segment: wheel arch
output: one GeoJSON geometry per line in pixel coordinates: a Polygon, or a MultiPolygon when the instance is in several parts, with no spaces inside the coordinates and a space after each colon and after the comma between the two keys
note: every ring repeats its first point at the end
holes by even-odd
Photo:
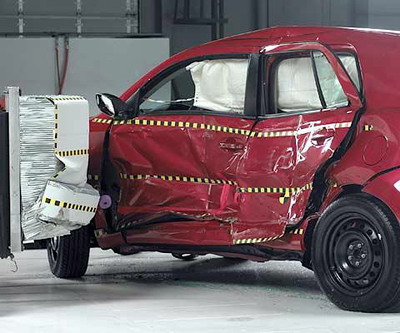
{"type": "Polygon", "coordinates": [[[311,257],[312,249],[312,241],[314,234],[315,227],[324,211],[331,205],[338,200],[349,195],[354,194],[361,193],[379,201],[384,206],[394,215],[399,223],[400,225],[400,168],[397,172],[399,186],[399,190],[396,189],[396,194],[393,190],[394,187],[393,180],[397,179],[396,175],[387,175],[387,177],[382,177],[387,174],[384,174],[374,178],[364,186],[357,184],[350,184],[342,186],[335,195],[330,198],[327,198],[321,208],[322,208],[318,214],[312,216],[308,219],[303,240],[305,251],[302,264],[306,267],[312,269],[311,257]],[[391,185],[392,189],[387,193],[386,189],[391,185]],[[396,198],[398,203],[396,206],[396,198]]]}

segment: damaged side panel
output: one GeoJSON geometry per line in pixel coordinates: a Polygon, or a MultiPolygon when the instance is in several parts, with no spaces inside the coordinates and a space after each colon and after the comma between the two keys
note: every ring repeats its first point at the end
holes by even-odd
{"type": "Polygon", "coordinates": [[[320,43],[288,43],[267,48],[264,69],[267,102],[270,115],[256,124],[250,136],[246,152],[237,171],[240,196],[240,208],[237,222],[234,226],[233,240],[235,244],[258,243],[274,240],[283,236],[287,225],[295,225],[301,221],[304,216],[313,188],[316,171],[331,158],[349,132],[356,115],[362,104],[357,90],[341,61],[328,49],[320,43]]]}
{"type": "Polygon", "coordinates": [[[344,138],[350,127],[355,112],[348,108],[341,109],[322,111],[300,115],[289,115],[273,119],[263,120],[256,125],[248,143],[248,148],[239,165],[238,172],[238,178],[240,197],[240,208],[238,220],[234,227],[234,237],[236,241],[251,239],[257,239],[260,243],[266,239],[282,236],[287,225],[295,225],[302,219],[313,187],[314,176],[318,168],[331,157],[344,138]]]}
{"type": "MultiPolygon", "coordinates": [[[[118,180],[114,186],[119,190],[117,218],[113,220],[113,229],[120,230],[137,225],[184,220],[189,221],[214,221],[214,226],[229,224],[231,241],[235,244],[260,243],[275,240],[283,236],[287,225],[297,225],[303,218],[313,190],[314,178],[318,169],[332,157],[348,134],[356,115],[362,104],[357,89],[338,58],[321,43],[294,43],[277,46],[264,52],[273,52],[265,57],[265,70],[259,73],[265,75],[264,85],[270,104],[266,115],[261,115],[261,110],[245,110],[243,114],[259,116],[258,120],[238,114],[233,115],[230,107],[231,115],[219,116],[206,111],[208,107],[192,113],[192,106],[184,112],[169,110],[156,114],[149,113],[130,120],[115,120],[110,133],[110,157],[118,180]]],[[[209,65],[207,75],[200,76],[208,83],[198,85],[195,74],[196,88],[194,107],[201,100],[206,105],[213,105],[212,101],[220,102],[226,81],[232,86],[241,80],[227,80],[233,63],[223,63],[216,73],[221,77],[221,87],[209,88],[214,82],[209,80],[209,74],[214,72],[216,64],[205,63],[203,67],[209,65]]],[[[246,89],[246,102],[253,98],[264,99],[246,89]]],[[[229,105],[236,102],[236,98],[226,94],[229,105]]],[[[259,103],[254,103],[252,108],[258,108],[259,103]]],[[[245,91],[242,84],[238,91],[245,91]]]]}
{"type": "Polygon", "coordinates": [[[161,115],[137,117],[133,120],[118,122],[113,126],[110,137],[110,152],[112,160],[120,179],[120,199],[118,207],[118,229],[119,225],[148,223],[167,214],[173,214],[185,218],[203,220],[217,220],[225,222],[231,222],[236,219],[238,211],[236,169],[245,149],[247,139],[254,121],[237,118],[197,115],[161,115]]]}

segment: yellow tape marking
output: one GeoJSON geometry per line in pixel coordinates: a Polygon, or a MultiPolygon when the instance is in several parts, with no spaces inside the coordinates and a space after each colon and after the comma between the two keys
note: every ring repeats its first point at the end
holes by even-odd
{"type": "Polygon", "coordinates": [[[237,239],[233,240],[233,244],[235,245],[244,244],[249,244],[262,243],[276,240],[284,236],[285,234],[285,232],[284,231],[281,235],[269,237],[261,238],[240,239],[237,239]]]}
{"type": "Polygon", "coordinates": [[[95,118],[94,119],[93,117],[92,122],[96,123],[109,124],[110,124],[114,121],[111,119],[95,118]]]}
{"type": "Polygon", "coordinates": [[[60,157],[66,157],[77,156],[88,155],[89,153],[89,149],[78,149],[76,150],[61,151],[57,150],[56,149],[55,154],[60,157]]]}
{"type": "Polygon", "coordinates": [[[91,213],[95,213],[97,211],[97,207],[93,207],[82,205],[69,203],[64,201],[57,200],[49,198],[43,197],[42,202],[46,204],[64,208],[70,209],[87,212],[91,213]]]}
{"type": "Polygon", "coordinates": [[[284,204],[288,198],[295,195],[301,191],[310,190],[312,189],[312,182],[301,187],[281,188],[276,188],[266,187],[258,188],[248,187],[246,188],[242,187],[238,189],[238,192],[243,193],[280,193],[281,195],[279,198],[279,203],[284,204]]]}
{"type": "Polygon", "coordinates": [[[295,229],[289,232],[291,234],[299,235],[303,235],[305,230],[303,229],[295,229]]]}
{"type": "Polygon", "coordinates": [[[98,175],[90,175],[90,173],[87,177],[89,181],[90,180],[99,181],[100,180],[100,176],[98,175]]]}
{"type": "Polygon", "coordinates": [[[134,175],[130,175],[121,173],[120,176],[121,179],[137,180],[154,178],[157,179],[161,179],[165,181],[172,181],[189,182],[194,183],[213,184],[217,184],[238,185],[235,181],[219,179],[214,179],[197,177],[183,176],[176,176],[154,175],[142,175],[138,174],[134,175]]]}
{"type": "Polygon", "coordinates": [[[56,101],[71,101],[84,100],[86,99],[80,96],[64,96],[66,97],[61,96],[59,97],[47,97],[51,100],[56,101]]]}
{"type": "MultiPolygon", "coordinates": [[[[115,120],[96,118],[91,120],[94,122],[118,125],[131,124],[137,125],[154,126],[173,127],[203,129],[220,132],[239,134],[252,137],[261,138],[291,137],[299,135],[309,133],[317,129],[312,127],[295,131],[275,131],[257,132],[243,129],[227,127],[226,126],[197,123],[178,121],[170,121],[139,119],[123,121],[125,120],[115,120]]],[[[331,127],[339,129],[344,128],[348,128],[351,126],[351,122],[345,122],[341,123],[335,123],[322,126],[327,128],[331,127]]],[[[372,126],[366,125],[368,129],[364,130],[372,130],[372,126]]]]}

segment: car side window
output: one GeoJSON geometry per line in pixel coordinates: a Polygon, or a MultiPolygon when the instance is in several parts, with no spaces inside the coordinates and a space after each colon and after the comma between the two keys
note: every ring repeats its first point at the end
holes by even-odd
{"type": "Polygon", "coordinates": [[[312,53],[315,65],[316,74],[322,93],[323,104],[325,104],[325,108],[331,108],[347,106],[348,104],[347,96],[346,96],[336,75],[332,67],[325,56],[322,52],[317,51],[312,53]]]}
{"type": "Polygon", "coordinates": [[[146,91],[142,97],[140,107],[141,111],[145,113],[162,112],[185,111],[188,113],[195,112],[200,110],[238,114],[244,114],[244,106],[249,59],[222,59],[195,61],[181,67],[166,76],[146,91]]]}
{"type": "Polygon", "coordinates": [[[323,108],[318,93],[316,82],[314,76],[311,56],[306,56],[285,58],[281,60],[277,60],[278,62],[274,70],[274,82],[274,94],[275,104],[279,112],[294,112],[314,110],[323,108]]]}
{"type": "Polygon", "coordinates": [[[301,112],[341,107],[348,105],[348,100],[332,67],[322,52],[316,51],[295,55],[283,56],[275,60],[272,71],[273,102],[277,113],[301,112]]]}
{"type": "Polygon", "coordinates": [[[345,69],[348,73],[351,79],[358,90],[360,93],[361,89],[361,82],[359,70],[357,63],[356,57],[352,54],[348,53],[349,54],[339,54],[338,56],[343,65],[345,69]]]}

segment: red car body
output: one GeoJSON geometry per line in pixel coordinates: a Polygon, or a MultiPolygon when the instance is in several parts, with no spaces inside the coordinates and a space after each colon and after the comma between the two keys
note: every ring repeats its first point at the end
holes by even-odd
{"type": "Polygon", "coordinates": [[[400,178],[399,132],[400,88],[398,55],[400,50],[400,33],[346,28],[312,27],[277,27],[231,37],[201,45],[175,55],[149,72],[122,94],[121,99],[127,102],[141,89],[178,64],[195,59],[204,59],[222,56],[247,55],[251,58],[249,72],[253,69],[254,81],[252,100],[249,108],[254,114],[244,117],[189,113],[141,115],[133,119],[115,120],[103,114],[91,119],[90,148],[90,178],[93,185],[99,188],[110,167],[119,187],[117,203],[112,214],[100,208],[95,218],[96,235],[99,246],[104,249],[127,249],[131,248],[186,253],[215,253],[261,261],[277,258],[306,260],[314,224],[327,207],[345,193],[366,192],[384,202],[400,220],[399,190],[396,184],[400,178]],[[261,105],[268,94],[260,90],[268,66],[264,59],[285,53],[319,51],[325,55],[335,72],[349,102],[346,106],[328,110],[271,116],[268,107],[261,105]],[[361,86],[359,92],[338,59],[337,53],[348,53],[357,57],[361,86]],[[104,147],[111,163],[104,163],[104,147]],[[169,216],[180,216],[177,220],[169,216]]]}

